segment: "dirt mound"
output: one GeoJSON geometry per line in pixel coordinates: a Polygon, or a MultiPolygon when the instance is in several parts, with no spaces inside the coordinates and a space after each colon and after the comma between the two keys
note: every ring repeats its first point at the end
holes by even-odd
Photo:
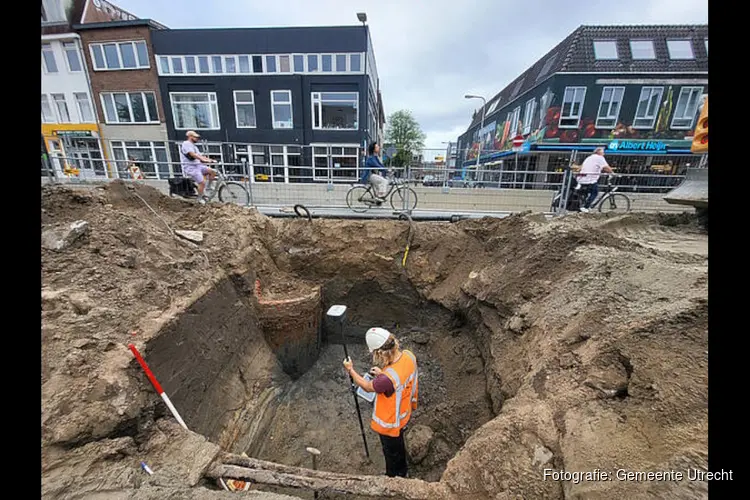
{"type": "MultiPolygon", "coordinates": [[[[474,498],[522,497],[527,498],[673,496],[701,495],[702,484],[607,482],[573,484],[544,480],[543,469],[586,470],[600,469],[661,470],[671,467],[704,466],[707,459],[707,252],[707,235],[691,218],[665,219],[658,216],[572,216],[548,221],[533,215],[443,223],[420,223],[403,266],[409,223],[402,221],[271,220],[251,210],[229,205],[200,206],[168,198],[147,187],[116,182],[97,189],[43,188],[42,230],[84,220],[88,225],[87,236],[65,250],[42,250],[43,480],[50,497],[67,495],[76,485],[61,478],[123,472],[122,492],[134,488],[144,499],[148,488],[170,488],[164,484],[143,485],[131,478],[135,456],[146,456],[165,471],[177,466],[167,458],[165,435],[177,442],[194,433],[165,432],[165,409],[146,382],[126,346],[132,340],[142,347],[197,342],[195,349],[154,352],[154,361],[170,366],[170,387],[200,388],[212,382],[196,374],[202,355],[210,359],[216,380],[232,380],[227,403],[217,388],[210,403],[194,412],[222,445],[238,446],[249,441],[233,435],[241,427],[220,431],[217,422],[242,423],[254,433],[288,444],[254,449],[264,456],[299,465],[304,458],[294,444],[314,438],[325,441],[324,468],[376,473],[370,465],[345,460],[362,441],[348,402],[308,409],[308,398],[346,397],[338,346],[328,343],[318,364],[294,383],[276,375],[267,345],[256,335],[254,295],[256,279],[266,297],[286,298],[312,286],[321,286],[323,306],[344,302],[352,311],[347,321],[357,328],[376,324],[390,328],[425,361],[425,392],[416,422],[430,429],[429,454],[411,470],[428,480],[440,479],[457,495],[474,498]],[[247,323],[246,361],[225,363],[221,356],[235,355],[238,347],[219,332],[206,339],[189,329],[207,314],[208,295],[241,329],[247,323]],[[175,228],[204,232],[202,244],[190,243],[171,234],[175,228]],[[271,407],[264,421],[253,422],[247,408],[271,407]],[[345,440],[319,430],[351,425],[345,440]],[[222,416],[210,415],[210,406],[221,406],[222,416]],[[231,378],[223,366],[238,370],[231,378]]],[[[179,477],[192,487],[202,485],[194,470],[179,477]]],[[[196,456],[210,457],[209,443],[195,441],[196,456]]]]}

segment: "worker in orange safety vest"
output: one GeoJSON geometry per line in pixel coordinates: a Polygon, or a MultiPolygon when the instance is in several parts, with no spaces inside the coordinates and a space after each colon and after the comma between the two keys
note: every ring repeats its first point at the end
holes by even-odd
{"type": "Polygon", "coordinates": [[[368,330],[365,335],[367,344],[376,366],[371,369],[372,380],[367,380],[358,374],[349,359],[344,360],[344,367],[351,376],[355,384],[365,391],[376,393],[372,411],[371,428],[379,434],[386,463],[386,476],[407,477],[407,463],[404,439],[404,430],[411,417],[412,411],[417,408],[418,390],[418,369],[415,355],[410,350],[401,350],[398,340],[387,330],[375,327],[368,330]]]}

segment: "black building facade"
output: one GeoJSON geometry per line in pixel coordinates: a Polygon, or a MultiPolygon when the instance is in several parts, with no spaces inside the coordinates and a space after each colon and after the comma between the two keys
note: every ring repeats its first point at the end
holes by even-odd
{"type": "Polygon", "coordinates": [[[175,145],[184,139],[186,130],[197,130],[205,141],[203,148],[212,156],[226,163],[246,164],[255,181],[285,182],[348,181],[358,177],[362,149],[369,141],[379,141],[383,123],[376,64],[368,26],[263,28],[166,30],[152,34],[159,75],[159,86],[163,96],[168,134],[175,145]]]}
{"type": "Polygon", "coordinates": [[[703,99],[708,93],[708,25],[665,26],[581,26],[495,96],[487,101],[486,107],[476,112],[467,131],[459,137],[460,167],[462,177],[477,164],[478,153],[480,168],[512,153],[514,140],[521,145],[519,154],[528,153],[524,168],[550,171],[557,166],[540,152],[548,151],[560,158],[559,152],[580,151],[587,152],[605,146],[607,154],[643,155],[648,158],[690,154],[690,142],[703,99]]]}

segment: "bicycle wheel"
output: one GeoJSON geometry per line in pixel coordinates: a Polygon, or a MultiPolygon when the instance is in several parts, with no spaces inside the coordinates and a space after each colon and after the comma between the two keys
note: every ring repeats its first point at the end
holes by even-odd
{"type": "Polygon", "coordinates": [[[390,198],[390,203],[393,209],[398,211],[403,210],[412,210],[416,208],[417,202],[417,194],[412,188],[406,187],[398,187],[393,193],[390,198]]]}
{"type": "Polygon", "coordinates": [[[560,203],[562,197],[560,192],[558,192],[554,195],[550,208],[550,212],[557,212],[557,209],[560,203]]]}
{"type": "Polygon", "coordinates": [[[621,213],[625,213],[630,211],[630,200],[626,195],[619,193],[615,193],[606,196],[598,203],[598,212],[621,213]]]}
{"type": "Polygon", "coordinates": [[[371,204],[364,201],[365,200],[372,200],[372,196],[368,188],[361,186],[353,186],[347,193],[346,198],[347,206],[355,212],[361,213],[367,211],[370,207],[371,204]]]}
{"type": "Polygon", "coordinates": [[[221,202],[237,204],[243,206],[248,206],[250,203],[250,196],[245,186],[237,182],[226,182],[219,187],[218,193],[218,197],[221,202]]]}

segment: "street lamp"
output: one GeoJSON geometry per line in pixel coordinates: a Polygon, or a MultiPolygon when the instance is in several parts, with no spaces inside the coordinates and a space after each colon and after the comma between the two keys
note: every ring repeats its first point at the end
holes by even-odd
{"type": "Polygon", "coordinates": [[[356,14],[358,19],[362,23],[365,39],[365,52],[364,50],[365,57],[364,64],[365,88],[366,103],[365,110],[365,119],[361,125],[363,138],[362,137],[363,148],[366,152],[368,145],[368,132],[373,132],[368,130],[368,126],[370,122],[369,118],[370,108],[369,104],[370,102],[370,82],[367,71],[367,61],[369,57],[369,40],[367,28],[366,29],[367,15],[363,11],[356,14]]]}
{"type": "Polygon", "coordinates": [[[363,24],[367,22],[367,17],[366,13],[362,12],[356,14],[359,21],[363,23],[363,24]]]}
{"type": "Polygon", "coordinates": [[[486,110],[486,99],[481,96],[467,94],[465,97],[467,99],[481,99],[483,102],[481,119],[479,132],[479,143],[476,164],[477,176],[479,172],[479,163],[481,155],[482,146],[482,142],[481,131],[483,129],[486,110]]]}

